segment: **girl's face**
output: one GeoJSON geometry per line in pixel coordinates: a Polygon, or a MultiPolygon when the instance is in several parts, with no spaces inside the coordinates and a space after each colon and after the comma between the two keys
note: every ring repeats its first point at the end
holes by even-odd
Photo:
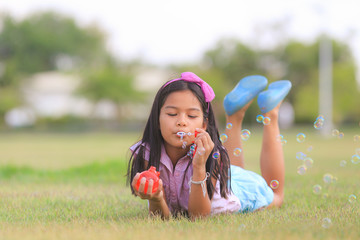
{"type": "MultiPolygon", "coordinates": [[[[183,132],[187,133],[190,132],[194,134],[196,128],[201,128],[206,130],[206,123],[204,122],[204,118],[202,108],[200,103],[196,96],[189,90],[182,90],[184,91],[179,91],[169,94],[160,111],[159,121],[160,123],[160,130],[164,140],[165,147],[168,151],[169,147],[182,148],[183,143],[181,140],[180,136],[177,135],[178,132],[183,132]]],[[[187,142],[187,145],[190,145],[195,138],[194,135],[188,136],[186,135],[182,140],[187,142]]]]}

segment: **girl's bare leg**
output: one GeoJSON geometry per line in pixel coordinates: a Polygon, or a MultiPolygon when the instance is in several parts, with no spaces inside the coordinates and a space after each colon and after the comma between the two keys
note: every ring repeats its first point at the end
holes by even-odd
{"type": "Polygon", "coordinates": [[[277,189],[273,189],[274,193],[274,201],[268,206],[271,207],[275,206],[278,207],[282,205],[284,197],[284,187],[285,173],[284,158],[282,146],[281,142],[279,141],[280,129],[279,131],[278,116],[280,104],[277,107],[267,113],[263,114],[264,117],[268,117],[272,120],[269,125],[264,125],[263,132],[263,137],[262,148],[260,158],[260,166],[262,175],[265,180],[270,187],[270,181],[275,180],[279,181],[279,185],[277,189]]]}
{"type": "Polygon", "coordinates": [[[226,115],[226,119],[227,123],[231,123],[233,128],[229,129],[225,129],[225,133],[228,137],[227,141],[223,143],[223,144],[227,151],[229,155],[230,160],[230,164],[244,168],[244,155],[242,152],[239,157],[234,155],[234,149],[238,148],[242,149],[241,132],[242,128],[242,124],[245,114],[246,111],[252,102],[251,100],[248,104],[247,104],[241,109],[235,113],[233,115],[229,116],[226,115]]]}

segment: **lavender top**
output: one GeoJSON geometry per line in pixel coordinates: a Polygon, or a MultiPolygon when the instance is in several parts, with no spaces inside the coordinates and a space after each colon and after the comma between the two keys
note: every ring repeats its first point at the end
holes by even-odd
{"type": "MultiPolygon", "coordinates": [[[[161,146],[161,156],[159,169],[157,169],[160,173],[160,177],[163,182],[164,191],[167,204],[171,213],[175,213],[188,210],[189,191],[189,187],[188,183],[193,173],[193,169],[191,163],[187,170],[186,169],[189,163],[190,159],[187,155],[179,159],[177,163],[174,167],[170,158],[169,158],[163,145],[161,146]]],[[[239,199],[231,192],[226,199],[220,196],[220,184],[218,180],[216,183],[215,190],[211,203],[211,214],[215,214],[225,212],[237,212],[241,207],[239,199]]],[[[148,161],[150,152],[148,146],[146,146],[145,156],[145,160],[148,161]]],[[[133,152],[140,143],[140,141],[129,148],[133,152]]]]}

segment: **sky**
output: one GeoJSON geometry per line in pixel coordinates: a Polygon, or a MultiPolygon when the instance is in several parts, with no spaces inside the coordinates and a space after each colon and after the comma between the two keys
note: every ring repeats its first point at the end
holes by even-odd
{"type": "Polygon", "coordinates": [[[227,37],[236,38],[246,43],[250,43],[259,48],[271,47],[290,38],[310,42],[314,40],[320,33],[325,32],[336,38],[349,44],[360,67],[360,19],[358,15],[358,0],[254,0],[250,1],[236,0],[175,0],[105,0],[99,1],[77,0],[0,0],[0,11],[8,12],[13,16],[20,19],[35,11],[48,10],[54,10],[68,15],[75,18],[80,25],[98,24],[108,35],[108,47],[114,55],[124,59],[131,59],[140,57],[150,63],[164,65],[172,63],[195,62],[200,59],[205,51],[214,47],[219,39],[227,37]],[[283,31],[269,31],[269,25],[280,22],[284,27],[283,31]]]}

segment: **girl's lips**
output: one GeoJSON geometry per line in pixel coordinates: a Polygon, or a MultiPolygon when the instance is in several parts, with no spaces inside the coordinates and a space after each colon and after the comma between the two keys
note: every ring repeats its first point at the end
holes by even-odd
{"type": "Polygon", "coordinates": [[[179,138],[187,136],[186,132],[180,131],[175,133],[179,138]]]}

